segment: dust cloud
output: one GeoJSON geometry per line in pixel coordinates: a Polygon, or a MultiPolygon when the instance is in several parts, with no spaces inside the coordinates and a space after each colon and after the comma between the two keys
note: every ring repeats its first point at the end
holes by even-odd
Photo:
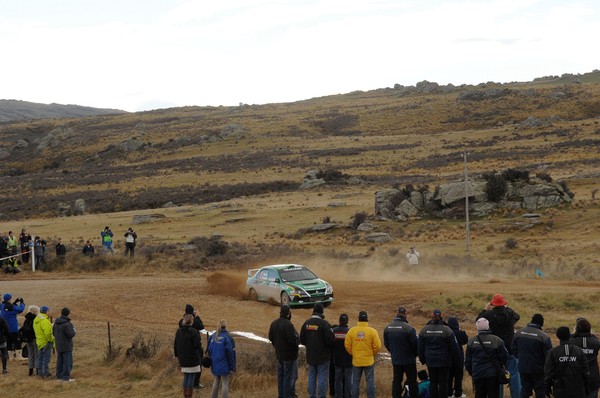
{"type": "Polygon", "coordinates": [[[248,300],[248,295],[246,291],[246,284],[247,274],[242,271],[218,271],[211,274],[207,277],[207,292],[210,294],[238,298],[242,300],[248,300]]]}

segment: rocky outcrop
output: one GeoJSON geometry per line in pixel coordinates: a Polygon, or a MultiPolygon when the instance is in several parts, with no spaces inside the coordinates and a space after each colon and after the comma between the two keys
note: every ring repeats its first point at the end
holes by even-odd
{"type": "Polygon", "coordinates": [[[300,187],[300,189],[308,189],[321,185],[325,184],[325,180],[320,178],[316,178],[319,172],[318,170],[311,170],[307,172],[306,173],[303,182],[300,187]]]}
{"type": "Polygon", "coordinates": [[[464,217],[465,211],[465,196],[469,197],[469,214],[475,217],[486,216],[501,208],[514,210],[523,209],[529,211],[558,206],[572,201],[572,194],[566,191],[560,183],[550,182],[537,178],[530,178],[529,181],[519,181],[507,184],[506,193],[502,199],[497,202],[489,201],[486,192],[487,181],[483,180],[468,181],[466,185],[464,181],[452,182],[441,185],[433,192],[426,190],[412,191],[408,193],[404,190],[392,188],[375,192],[375,214],[378,219],[392,221],[402,221],[421,216],[448,218],[464,217]]]}

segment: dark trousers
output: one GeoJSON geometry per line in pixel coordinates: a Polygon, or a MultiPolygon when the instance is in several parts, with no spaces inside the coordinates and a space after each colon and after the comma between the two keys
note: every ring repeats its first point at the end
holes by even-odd
{"type": "Polygon", "coordinates": [[[406,384],[409,388],[410,398],[418,398],[418,392],[417,373],[416,364],[411,364],[407,365],[393,365],[392,397],[395,398],[401,398],[403,393],[402,384],[404,374],[406,374],[406,384]]]}
{"type": "Polygon", "coordinates": [[[429,376],[430,380],[430,398],[448,398],[448,391],[449,367],[428,367],[429,376]]]}
{"type": "Polygon", "coordinates": [[[462,367],[450,368],[449,375],[448,396],[461,397],[463,393],[462,385],[464,372],[462,367]]]}
{"type": "Polygon", "coordinates": [[[520,398],[529,398],[534,391],[535,395],[535,398],[544,398],[545,396],[544,374],[520,373],[521,380],[521,384],[522,388],[520,398]]]}
{"type": "Polygon", "coordinates": [[[475,398],[499,398],[499,385],[498,380],[496,375],[492,377],[484,378],[473,380],[473,383],[475,391],[475,398]]]}
{"type": "Polygon", "coordinates": [[[131,255],[129,256],[134,256],[135,247],[135,243],[131,243],[127,242],[125,246],[125,256],[131,255]]]}

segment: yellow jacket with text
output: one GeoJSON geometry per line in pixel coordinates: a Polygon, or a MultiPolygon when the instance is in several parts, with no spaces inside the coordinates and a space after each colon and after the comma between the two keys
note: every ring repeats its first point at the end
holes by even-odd
{"type": "Polygon", "coordinates": [[[346,350],[352,357],[352,365],[356,367],[364,367],[374,365],[374,358],[379,352],[381,348],[381,341],[377,331],[373,328],[368,326],[368,322],[358,322],[357,326],[352,327],[348,332],[345,338],[344,345],[346,350]]]}

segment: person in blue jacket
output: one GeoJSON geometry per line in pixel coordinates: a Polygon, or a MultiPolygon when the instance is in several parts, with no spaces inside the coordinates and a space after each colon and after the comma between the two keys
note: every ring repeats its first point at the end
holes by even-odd
{"type": "Polygon", "coordinates": [[[227,398],[229,390],[229,381],[231,372],[236,372],[236,360],[235,343],[233,339],[226,329],[226,320],[223,319],[219,321],[216,332],[211,335],[209,339],[207,351],[211,359],[211,372],[215,378],[211,394],[212,398],[216,398],[218,395],[219,384],[221,384],[221,393],[223,398],[227,398]]]}
{"type": "MultiPolygon", "coordinates": [[[[3,297],[4,300],[0,306],[0,316],[5,319],[6,323],[8,324],[9,332],[7,338],[7,350],[12,351],[15,358],[17,357],[17,349],[19,349],[18,333],[19,327],[17,315],[23,312],[25,308],[24,300],[19,297],[12,304],[10,301],[12,297],[11,293],[6,293],[3,297]]],[[[19,353],[19,359],[21,359],[20,352],[19,353]]]]}
{"type": "Polygon", "coordinates": [[[101,235],[103,247],[103,252],[105,255],[109,252],[113,255],[114,255],[114,251],[112,246],[113,242],[113,233],[107,225],[103,231],[101,231],[101,235]]]}

